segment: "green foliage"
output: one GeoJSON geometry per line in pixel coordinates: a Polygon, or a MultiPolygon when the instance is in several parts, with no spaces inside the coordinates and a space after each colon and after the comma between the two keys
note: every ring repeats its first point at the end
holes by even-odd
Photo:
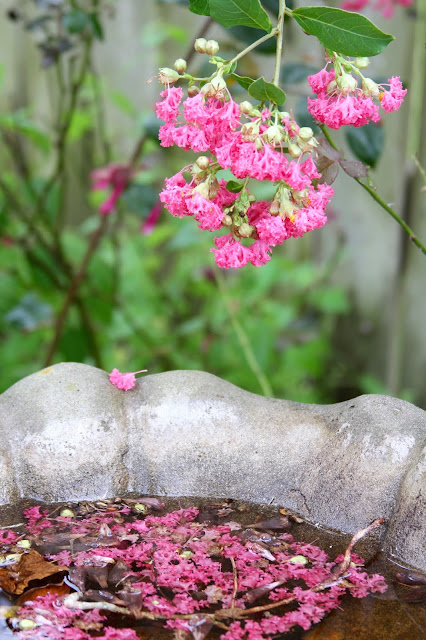
{"type": "Polygon", "coordinates": [[[252,78],[244,76],[240,76],[234,73],[230,75],[234,78],[239,85],[245,89],[248,90],[250,87],[254,82],[252,78]]]}
{"type": "Polygon", "coordinates": [[[307,34],[316,36],[322,45],[327,49],[349,56],[374,56],[382,52],[394,37],[381,31],[369,20],[361,14],[328,7],[302,7],[292,11],[292,16],[307,34]]]}
{"type": "Polygon", "coordinates": [[[272,25],[266,12],[263,8],[259,0],[190,0],[190,10],[195,13],[210,16],[219,23],[227,28],[241,25],[261,29],[269,33],[272,29],[272,25]]]}
{"type": "MultiPolygon", "coordinates": [[[[104,88],[116,85],[96,76],[89,46],[104,37],[102,3],[88,3],[100,11],[84,11],[84,3],[64,2],[60,10],[39,4],[44,13],[23,23],[28,32],[37,36],[44,67],[58,65],[49,71],[51,80],[58,79],[51,112],[38,121],[29,108],[0,114],[0,128],[11,150],[0,180],[0,243],[0,324],[1,390],[43,366],[67,295],[87,255],[90,243],[99,231],[101,219],[97,210],[112,190],[90,192],[89,174],[95,167],[105,167],[113,161],[127,166],[133,153],[123,154],[119,131],[109,136],[103,113],[118,109],[139,126],[142,145],[135,165],[143,169],[135,174],[109,219],[71,305],[57,343],[54,361],[71,360],[129,371],[146,367],[153,373],[175,369],[206,369],[250,391],[261,393],[260,382],[251,369],[235,328],[236,318],[276,396],[304,402],[336,402],[340,372],[348,370],[332,344],[339,319],[352,311],[346,291],[332,283],[333,262],[319,266],[310,258],[289,258],[293,241],[275,250],[273,260],[259,270],[251,266],[223,274],[224,287],[219,287],[211,249],[213,236],[199,230],[191,219],[176,220],[164,212],[150,236],[141,233],[141,226],[157,202],[163,179],[182,166],[180,158],[157,147],[160,121],[153,114],[146,117],[124,92],[104,88]],[[84,202],[76,200],[72,188],[76,178],[83,183],[84,202]],[[87,208],[80,214],[81,203],[87,208]]],[[[316,36],[325,46],[349,55],[375,55],[392,39],[362,17],[326,7],[302,7],[291,14],[304,30],[316,36]]],[[[229,30],[228,35],[248,44],[270,32],[278,11],[278,0],[189,0],[192,12],[211,17],[229,30]]],[[[383,147],[383,129],[370,125],[347,132],[347,140],[356,157],[374,167],[383,147]]],[[[256,74],[251,67],[244,70],[250,75],[230,75],[253,99],[284,104],[287,95],[280,88],[256,74]]],[[[171,40],[187,49],[188,33],[183,27],[165,22],[145,24],[142,35],[145,46],[159,47],[171,40]]],[[[317,70],[304,63],[287,63],[281,67],[281,81],[287,85],[297,85],[317,70]]],[[[316,128],[306,108],[306,97],[300,97],[294,110],[299,125],[316,128]]],[[[358,371],[350,375],[353,387],[378,390],[380,382],[359,375],[358,371]]],[[[255,52],[273,53],[277,43],[273,36],[255,52]]],[[[228,180],[227,188],[236,194],[244,187],[241,181],[228,180]]],[[[354,174],[360,168],[345,160],[347,172],[354,174]]],[[[185,0],[162,0],[169,3],[185,4],[185,0]]]]}
{"type": "Polygon", "coordinates": [[[271,82],[267,82],[264,77],[260,77],[249,86],[248,91],[250,96],[262,102],[271,100],[273,102],[278,105],[283,105],[286,99],[286,95],[284,91],[271,82]]]}

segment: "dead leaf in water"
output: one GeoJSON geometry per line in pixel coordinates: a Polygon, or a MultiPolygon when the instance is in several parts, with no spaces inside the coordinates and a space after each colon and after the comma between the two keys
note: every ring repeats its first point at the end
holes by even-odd
{"type": "Polygon", "coordinates": [[[16,602],[16,605],[23,606],[25,602],[33,601],[36,597],[40,596],[44,596],[50,594],[54,594],[59,597],[70,593],[70,588],[66,584],[63,583],[59,584],[50,584],[40,587],[31,588],[26,591],[20,596],[16,602]]]}
{"type": "Polygon", "coordinates": [[[30,581],[36,580],[40,580],[63,571],[68,571],[67,567],[55,564],[47,561],[36,551],[32,549],[29,552],[17,555],[16,560],[0,568],[0,588],[6,592],[12,594],[20,595],[24,592],[30,581]]]}

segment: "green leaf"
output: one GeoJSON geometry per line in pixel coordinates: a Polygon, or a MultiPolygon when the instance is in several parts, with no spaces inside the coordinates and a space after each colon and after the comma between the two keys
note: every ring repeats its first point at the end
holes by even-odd
{"type": "Polygon", "coordinates": [[[90,13],[88,17],[89,19],[91,29],[95,37],[99,40],[103,41],[104,39],[104,35],[103,28],[100,22],[96,13],[90,13]]]}
{"type": "Polygon", "coordinates": [[[292,16],[307,34],[316,36],[322,45],[326,48],[344,55],[359,57],[364,56],[373,56],[382,52],[394,37],[381,31],[369,20],[361,14],[328,7],[302,7],[292,11],[292,16]]]}
{"type": "Polygon", "coordinates": [[[272,83],[265,80],[263,76],[252,83],[248,90],[249,94],[254,98],[260,101],[265,101],[270,100],[278,105],[283,105],[286,99],[286,95],[284,91],[272,83]]]}
{"type": "Polygon", "coordinates": [[[362,127],[358,128],[351,127],[346,129],[345,136],[348,144],[351,150],[357,158],[367,165],[373,168],[375,167],[383,151],[385,136],[384,130],[372,122],[362,127]]]}
{"type": "MultiPolygon", "coordinates": [[[[243,26],[236,26],[229,29],[229,32],[238,40],[248,45],[251,44],[260,38],[264,36],[264,31],[261,29],[255,29],[251,27],[243,26]]],[[[270,38],[256,47],[256,54],[261,53],[259,54],[270,55],[275,54],[276,50],[276,42],[275,38],[270,38]]]]}
{"type": "Polygon", "coordinates": [[[210,16],[210,0],[190,0],[190,8],[189,6],[190,11],[196,14],[210,16]]]}
{"type": "Polygon", "coordinates": [[[254,81],[251,77],[240,76],[234,73],[230,75],[240,86],[247,90],[248,90],[250,86],[254,83],[254,81]]]}
{"type": "Polygon", "coordinates": [[[34,144],[39,149],[45,153],[49,151],[51,143],[47,134],[34,122],[28,118],[23,110],[18,110],[15,113],[0,115],[0,126],[12,131],[16,131],[24,136],[34,144]]]}
{"type": "Polygon", "coordinates": [[[210,16],[226,28],[241,25],[261,29],[270,33],[272,29],[272,25],[266,12],[261,5],[259,0],[210,0],[210,16]]]}
{"type": "Polygon", "coordinates": [[[242,190],[243,186],[243,184],[233,180],[231,180],[227,182],[226,187],[227,190],[233,193],[238,193],[242,190]]]}
{"type": "Polygon", "coordinates": [[[120,111],[132,118],[137,114],[137,110],[135,106],[127,95],[119,91],[111,91],[110,96],[111,100],[120,111]]]}
{"type": "Polygon", "coordinates": [[[282,65],[280,72],[280,80],[284,85],[288,85],[297,84],[303,81],[306,81],[308,76],[314,74],[319,70],[317,68],[307,64],[303,63],[297,63],[290,62],[282,65]]]}
{"type": "Polygon", "coordinates": [[[89,110],[77,109],[73,113],[69,129],[68,136],[70,142],[76,141],[82,137],[85,133],[93,128],[93,118],[92,114],[89,110]]]}

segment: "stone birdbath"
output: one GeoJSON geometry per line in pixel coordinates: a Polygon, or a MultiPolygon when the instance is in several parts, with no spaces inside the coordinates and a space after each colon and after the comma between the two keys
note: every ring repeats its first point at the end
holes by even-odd
{"type": "Polygon", "coordinates": [[[120,391],[110,384],[107,372],[78,363],[61,363],[28,376],[0,395],[0,505],[9,505],[25,497],[46,502],[91,500],[136,492],[150,495],[220,497],[283,505],[315,524],[352,535],[380,516],[386,519],[385,533],[375,543],[398,562],[426,571],[426,520],[426,413],[408,402],[381,395],[366,395],[334,405],[312,405],[262,397],[245,391],[210,374],[197,371],[175,371],[143,377],[131,391],[120,391]]]}

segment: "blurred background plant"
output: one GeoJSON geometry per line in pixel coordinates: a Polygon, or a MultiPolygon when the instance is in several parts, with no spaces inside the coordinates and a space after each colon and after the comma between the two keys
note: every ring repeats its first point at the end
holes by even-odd
{"type": "MultiPolygon", "coordinates": [[[[160,148],[157,138],[159,124],[152,111],[161,89],[156,83],[145,84],[161,65],[171,66],[176,57],[185,57],[191,65],[204,64],[192,56],[194,37],[211,34],[221,43],[221,55],[234,55],[239,46],[259,37],[254,29],[239,26],[226,31],[206,18],[189,14],[186,0],[125,0],[2,0],[2,54],[0,216],[0,391],[40,368],[59,361],[85,362],[109,370],[133,371],[146,366],[151,374],[172,369],[204,369],[251,391],[304,402],[338,402],[364,392],[390,393],[421,404],[425,401],[425,342],[421,340],[421,319],[425,304],[418,292],[423,265],[396,226],[346,178],[326,227],[275,251],[273,260],[262,268],[248,267],[236,272],[221,272],[214,264],[209,238],[187,220],[177,220],[161,210],[157,199],[165,176],[176,172],[182,162],[179,151],[160,148]]],[[[418,105],[425,91],[403,45],[416,34],[425,17],[414,8],[396,11],[402,41],[394,45],[398,69],[387,61],[377,68],[378,81],[390,69],[417,86],[388,141],[386,124],[353,129],[337,140],[353,156],[370,165],[406,218],[415,226],[421,201],[419,175],[410,156],[421,153],[418,105]]],[[[307,75],[323,67],[321,49],[300,44],[289,23],[281,79],[299,125],[315,127],[306,109],[307,75]]],[[[241,65],[241,75],[268,71],[268,54],[274,52],[274,41],[267,41],[261,55],[248,56],[241,65]]],[[[264,0],[262,5],[276,15],[278,1],[264,0]]],[[[235,84],[235,94],[243,100],[244,90],[235,84]]]]}

